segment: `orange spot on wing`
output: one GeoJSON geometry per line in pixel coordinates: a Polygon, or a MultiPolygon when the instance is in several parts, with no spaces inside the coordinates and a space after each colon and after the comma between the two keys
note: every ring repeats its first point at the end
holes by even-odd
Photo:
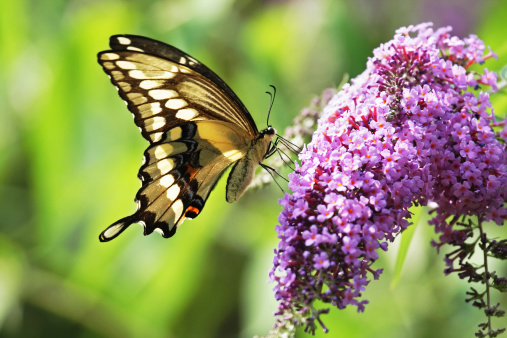
{"type": "Polygon", "coordinates": [[[196,214],[194,215],[198,215],[200,211],[198,208],[191,206],[189,206],[186,211],[185,214],[186,214],[190,212],[196,214]]]}
{"type": "Polygon", "coordinates": [[[189,175],[189,180],[192,180],[193,178],[196,174],[198,170],[199,169],[194,168],[189,165],[188,165],[186,170],[185,175],[189,175]]]}

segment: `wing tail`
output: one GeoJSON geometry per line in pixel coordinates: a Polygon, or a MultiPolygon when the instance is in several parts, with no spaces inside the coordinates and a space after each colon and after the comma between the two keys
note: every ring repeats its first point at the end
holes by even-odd
{"type": "Polygon", "coordinates": [[[99,239],[102,242],[106,242],[111,240],[115,238],[120,234],[129,226],[134,223],[138,221],[134,216],[135,214],[121,219],[117,221],[111,225],[107,228],[100,234],[99,239]]]}

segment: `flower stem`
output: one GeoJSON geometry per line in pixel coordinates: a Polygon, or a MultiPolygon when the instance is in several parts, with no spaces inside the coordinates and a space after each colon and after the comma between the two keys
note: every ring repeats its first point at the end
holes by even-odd
{"type": "MultiPolygon", "coordinates": [[[[484,268],[483,281],[485,285],[486,289],[486,297],[487,299],[486,310],[489,311],[491,302],[490,301],[489,271],[488,266],[488,251],[486,247],[482,248],[484,263],[484,268]]],[[[480,217],[478,221],[478,226],[480,233],[480,237],[485,246],[487,245],[486,236],[483,231],[482,223],[482,219],[480,217]]],[[[487,316],[488,322],[488,330],[490,333],[492,329],[491,324],[491,318],[488,314],[487,316]]]]}

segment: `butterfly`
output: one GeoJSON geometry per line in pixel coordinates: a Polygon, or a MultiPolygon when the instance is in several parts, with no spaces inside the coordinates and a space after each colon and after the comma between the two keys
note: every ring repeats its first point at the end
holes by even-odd
{"type": "Polygon", "coordinates": [[[184,220],[196,218],[201,212],[214,186],[229,166],[233,166],[227,179],[226,198],[227,202],[236,202],[245,191],[253,177],[255,168],[274,152],[276,131],[271,125],[259,132],[252,117],[242,102],[224,81],[207,67],[189,55],[170,45],[145,37],[133,35],[115,35],[110,38],[110,50],[98,53],[98,61],[108,75],[134,117],[134,121],[149,144],[144,153],[143,163],[138,174],[141,186],[135,197],[137,208],[136,212],[113,223],[100,234],[99,238],[102,242],[114,239],[131,224],[138,223],[144,227],[144,236],[156,231],[166,238],[173,236],[184,220]]]}

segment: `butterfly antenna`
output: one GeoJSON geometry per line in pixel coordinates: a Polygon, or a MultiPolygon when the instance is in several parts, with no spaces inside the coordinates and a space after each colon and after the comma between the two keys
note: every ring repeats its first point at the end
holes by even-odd
{"type": "Polygon", "coordinates": [[[269,119],[271,110],[274,103],[275,98],[276,94],[276,87],[272,85],[269,86],[273,88],[273,93],[267,91],[266,93],[270,95],[270,105],[268,110],[267,119],[267,125],[269,128],[269,119]]]}

